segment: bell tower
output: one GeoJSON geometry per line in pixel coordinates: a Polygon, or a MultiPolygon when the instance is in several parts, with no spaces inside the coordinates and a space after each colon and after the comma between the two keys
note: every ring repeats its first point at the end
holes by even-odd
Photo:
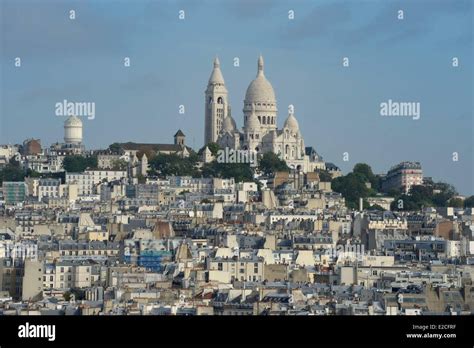
{"type": "Polygon", "coordinates": [[[228,103],[228,92],[225,86],[224,78],[220,69],[220,63],[218,58],[216,57],[214,61],[214,67],[209,80],[205,94],[205,124],[204,145],[208,144],[208,143],[217,141],[219,133],[222,128],[224,119],[229,113],[230,107],[228,103]]]}

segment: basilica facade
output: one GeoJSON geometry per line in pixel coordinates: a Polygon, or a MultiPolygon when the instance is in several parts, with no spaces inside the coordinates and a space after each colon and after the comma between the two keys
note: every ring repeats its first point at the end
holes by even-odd
{"type": "Polygon", "coordinates": [[[277,122],[278,111],[276,98],[273,87],[264,74],[264,61],[261,55],[258,60],[258,66],[256,78],[249,85],[246,92],[243,108],[243,128],[239,129],[231,114],[231,109],[228,96],[228,92],[226,87],[218,58],[214,60],[214,65],[205,94],[205,144],[212,142],[218,143],[221,148],[228,148],[236,150],[246,150],[262,154],[268,152],[272,152],[276,154],[287,163],[289,167],[307,172],[325,168],[323,160],[312,147],[306,147],[296,118],[293,111],[289,112],[282,129],[278,129],[277,122]]]}

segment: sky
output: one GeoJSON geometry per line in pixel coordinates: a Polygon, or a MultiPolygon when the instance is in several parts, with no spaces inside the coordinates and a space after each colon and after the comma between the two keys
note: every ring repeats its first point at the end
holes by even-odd
{"type": "Polygon", "coordinates": [[[383,173],[400,161],[420,161],[425,176],[453,184],[462,195],[474,194],[473,79],[473,2],[469,0],[448,1],[438,0],[348,0],[342,1],[276,0],[122,1],[110,0],[80,1],[0,0],[1,21],[0,130],[0,144],[17,144],[28,138],[39,138],[44,146],[63,140],[63,116],[55,116],[55,104],[64,100],[95,103],[96,114],[94,119],[83,118],[85,144],[88,149],[105,148],[113,142],[171,143],[176,130],[183,129],[188,145],[196,149],[204,145],[204,95],[215,55],[219,57],[234,117],[239,127],[243,125],[243,101],[248,84],[256,77],[258,54],[264,55],[265,75],[274,87],[278,105],[278,126],[282,127],[288,113],[288,105],[293,105],[306,146],[313,146],[324,159],[337,165],[347,174],[357,162],[369,163],[375,173],[383,173]],[[380,104],[389,100],[420,103],[420,118],[380,116],[380,104]],[[130,57],[130,67],[124,67],[124,57],[130,57]],[[343,67],[343,57],[349,58],[349,67],[343,67]],[[14,66],[16,57],[21,58],[21,67],[14,66]],[[459,66],[453,67],[453,57],[458,58],[459,66]],[[75,10],[75,19],[70,19],[70,10],[75,10]],[[179,113],[179,105],[184,105],[184,114],[179,113]],[[233,66],[237,56],[241,66],[233,66]],[[295,18],[289,19],[289,11],[293,11],[295,18]],[[399,10],[403,10],[403,19],[399,19],[399,10]],[[185,19],[178,18],[182,9],[185,19]],[[453,161],[453,153],[457,153],[457,161],[453,161]]]}

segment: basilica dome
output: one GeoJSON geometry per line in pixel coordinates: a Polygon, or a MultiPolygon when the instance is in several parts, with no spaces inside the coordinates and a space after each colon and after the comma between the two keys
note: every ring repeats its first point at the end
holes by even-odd
{"type": "Polygon", "coordinates": [[[272,86],[270,82],[266,78],[264,74],[264,67],[263,58],[264,57],[260,56],[258,62],[258,70],[257,77],[252,81],[247,89],[245,99],[245,103],[248,104],[265,102],[266,103],[271,103],[275,104],[276,102],[275,94],[272,86]]]}
{"type": "Polygon", "coordinates": [[[223,125],[222,127],[224,131],[229,132],[234,132],[236,129],[237,128],[234,120],[229,114],[225,119],[224,118],[223,125]]]}
{"type": "Polygon", "coordinates": [[[255,104],[252,104],[251,107],[251,113],[249,117],[247,122],[246,127],[249,130],[256,130],[260,128],[260,124],[255,113],[255,104]]]}
{"type": "Polygon", "coordinates": [[[297,120],[293,114],[294,113],[290,113],[285,121],[284,126],[284,128],[287,128],[292,131],[297,132],[299,131],[299,125],[297,120]]]}

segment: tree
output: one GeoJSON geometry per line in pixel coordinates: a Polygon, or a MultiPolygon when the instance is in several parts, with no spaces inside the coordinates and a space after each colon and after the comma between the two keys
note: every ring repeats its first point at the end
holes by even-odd
{"type": "Polygon", "coordinates": [[[143,184],[146,183],[146,179],[142,174],[138,173],[136,177],[137,179],[139,184],[143,184]]]}
{"type": "Polygon", "coordinates": [[[0,183],[2,183],[5,181],[23,181],[25,176],[25,174],[23,170],[18,166],[8,163],[0,172],[0,183]]]}
{"type": "Polygon", "coordinates": [[[221,148],[217,143],[213,142],[209,142],[208,144],[204,146],[198,151],[198,155],[201,155],[205,149],[207,147],[208,147],[212,154],[212,155],[216,157],[218,152],[221,148]]]}
{"type": "Polygon", "coordinates": [[[213,161],[213,162],[205,164],[202,168],[201,173],[203,177],[229,178],[233,178],[237,182],[249,181],[253,181],[253,171],[248,163],[218,163],[217,161],[213,161]]]}
{"type": "Polygon", "coordinates": [[[260,158],[259,163],[259,170],[263,172],[266,175],[272,175],[276,172],[281,171],[289,171],[289,169],[285,161],[279,158],[275,153],[271,152],[267,152],[260,158]]]}
{"type": "Polygon", "coordinates": [[[474,207],[474,195],[467,197],[464,201],[464,205],[466,208],[470,208],[474,207]]]}
{"type": "Polygon", "coordinates": [[[196,176],[198,172],[196,167],[197,161],[197,156],[195,155],[183,158],[175,154],[158,154],[149,161],[150,169],[150,173],[153,175],[159,175],[164,177],[169,176],[196,176]]]}
{"type": "Polygon", "coordinates": [[[361,174],[366,180],[366,182],[370,182],[372,189],[379,191],[380,189],[380,178],[375,175],[374,174],[371,168],[368,164],[362,163],[357,163],[354,167],[352,172],[356,174],[361,174]]]}
{"type": "Polygon", "coordinates": [[[458,208],[462,208],[464,204],[463,200],[459,198],[452,198],[448,201],[448,205],[449,207],[458,208]]]}
{"type": "Polygon", "coordinates": [[[320,170],[316,172],[318,172],[319,178],[321,182],[330,182],[332,181],[332,177],[330,173],[328,171],[324,170],[320,170]]]}
{"type": "Polygon", "coordinates": [[[331,184],[333,191],[341,193],[346,200],[346,205],[350,208],[357,209],[358,205],[359,198],[365,198],[369,196],[370,191],[366,185],[366,178],[363,174],[357,173],[349,173],[348,175],[339,177],[334,179],[331,184]]]}
{"type": "Polygon", "coordinates": [[[97,168],[97,157],[95,156],[84,157],[79,155],[69,155],[64,158],[63,163],[63,167],[66,172],[82,172],[88,168],[97,168]]]}
{"type": "Polygon", "coordinates": [[[127,169],[128,165],[128,164],[125,160],[119,159],[115,159],[117,160],[113,160],[111,164],[112,164],[112,170],[120,170],[122,171],[127,169]]]}
{"type": "Polygon", "coordinates": [[[420,185],[413,185],[410,190],[410,199],[414,202],[416,202],[419,206],[423,205],[424,206],[428,206],[432,205],[433,191],[432,187],[428,186],[420,185]]]}
{"type": "Polygon", "coordinates": [[[118,143],[114,143],[110,145],[109,146],[109,150],[113,153],[120,153],[122,149],[122,145],[118,143]]]}
{"type": "Polygon", "coordinates": [[[375,205],[370,206],[371,211],[372,210],[385,211],[386,209],[377,204],[373,204],[375,205]]]}
{"type": "Polygon", "coordinates": [[[435,206],[441,207],[445,207],[448,205],[448,201],[454,196],[458,194],[457,193],[456,189],[451,185],[443,182],[438,182],[433,185],[433,190],[436,190],[436,192],[433,196],[432,200],[435,206]]]}
{"type": "Polygon", "coordinates": [[[402,194],[394,200],[391,204],[391,210],[398,211],[414,211],[419,210],[421,209],[421,205],[412,199],[412,197],[408,195],[404,194],[402,194]]]}

